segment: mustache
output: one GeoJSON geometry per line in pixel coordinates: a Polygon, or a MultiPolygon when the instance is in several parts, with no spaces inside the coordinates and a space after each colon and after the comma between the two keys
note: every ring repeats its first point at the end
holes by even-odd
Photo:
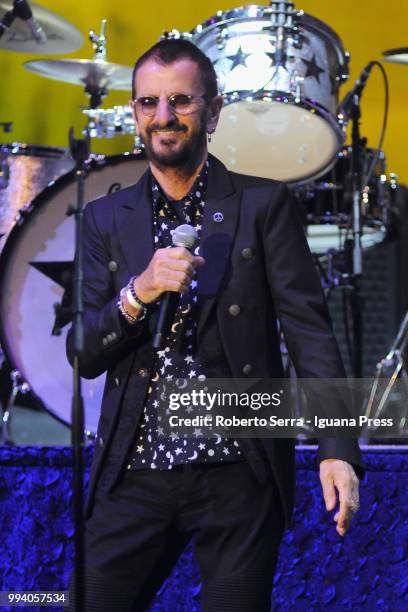
{"type": "Polygon", "coordinates": [[[151,124],[147,129],[147,133],[150,134],[156,131],[175,131],[186,132],[188,127],[184,125],[176,122],[170,122],[165,125],[153,124],[151,124]]]}

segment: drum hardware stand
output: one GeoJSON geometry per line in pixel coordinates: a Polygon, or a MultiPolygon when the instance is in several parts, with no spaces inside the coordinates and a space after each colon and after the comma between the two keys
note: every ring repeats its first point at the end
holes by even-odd
{"type": "Polygon", "coordinates": [[[25,394],[30,391],[29,385],[23,380],[19,371],[13,370],[10,375],[12,383],[12,388],[1,420],[0,437],[0,445],[14,445],[10,435],[10,429],[12,408],[15,404],[16,398],[19,393],[25,394]]]}
{"type": "MultiPolygon", "coordinates": [[[[408,311],[401,324],[396,338],[388,354],[377,364],[375,377],[365,411],[366,418],[379,418],[381,415],[387,400],[399,376],[401,377],[408,391],[408,365],[407,360],[408,338],[408,311]],[[387,384],[376,404],[377,393],[380,381],[388,379],[387,384]]],[[[404,428],[407,423],[408,408],[405,414],[401,416],[399,423],[400,431],[404,428]]],[[[363,434],[362,439],[363,443],[368,443],[370,439],[370,432],[374,428],[367,428],[363,434]]]]}
{"type": "MultiPolygon", "coordinates": [[[[8,156],[7,151],[4,150],[2,146],[0,148],[0,189],[6,189],[9,184],[10,172],[8,162],[8,156]]],[[[4,133],[12,133],[13,129],[13,122],[0,122],[0,128],[2,128],[4,133]]]]}
{"type": "Polygon", "coordinates": [[[362,231],[361,188],[361,166],[360,153],[361,143],[359,125],[361,115],[360,106],[360,96],[354,93],[350,113],[352,124],[352,149],[350,173],[351,177],[353,238],[352,257],[351,265],[348,265],[349,271],[349,284],[351,287],[350,298],[350,303],[352,315],[353,334],[352,353],[352,364],[353,376],[356,378],[362,378],[363,363],[362,359],[363,347],[363,331],[362,308],[361,281],[363,270],[362,247],[361,243],[362,231]]]}
{"type": "Polygon", "coordinates": [[[8,155],[5,151],[3,147],[0,147],[0,189],[7,189],[9,184],[10,174],[10,170],[8,160],[8,155]]]}
{"type": "Polygon", "coordinates": [[[82,241],[83,225],[83,209],[85,202],[85,194],[86,162],[89,157],[90,140],[88,134],[82,139],[75,139],[72,127],[69,133],[69,142],[71,154],[76,163],[77,193],[77,203],[76,207],[71,206],[66,214],[75,216],[76,226],[76,255],[74,265],[73,290],[73,329],[74,365],[72,411],[72,433],[71,437],[74,457],[74,513],[75,535],[75,554],[74,579],[76,600],[75,605],[76,612],[82,612],[84,608],[85,597],[84,570],[85,565],[84,534],[84,519],[83,508],[84,494],[83,490],[84,470],[83,449],[85,445],[84,436],[84,411],[79,365],[84,346],[82,286],[83,282],[83,245],[82,241]]]}
{"type": "Polygon", "coordinates": [[[294,10],[294,1],[286,0],[278,2],[271,1],[271,6],[270,10],[271,18],[271,30],[276,32],[275,57],[275,67],[284,67],[286,59],[286,42],[288,33],[293,35],[295,48],[301,48],[301,41],[298,32],[299,18],[302,13],[294,10]]]}
{"type": "MultiPolygon", "coordinates": [[[[94,60],[98,60],[103,62],[107,62],[107,45],[106,30],[107,20],[102,18],[100,29],[100,33],[98,36],[94,30],[89,30],[89,38],[94,49],[94,60]]],[[[87,85],[85,89],[85,92],[88,96],[90,100],[90,108],[95,109],[101,106],[103,100],[106,96],[108,92],[107,88],[103,87],[87,85]]]]}

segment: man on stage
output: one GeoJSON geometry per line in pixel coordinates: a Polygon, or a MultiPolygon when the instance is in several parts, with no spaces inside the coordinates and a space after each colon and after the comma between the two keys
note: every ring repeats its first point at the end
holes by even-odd
{"type": "MultiPolygon", "coordinates": [[[[273,575],[284,526],[290,521],[294,492],[294,440],[282,439],[243,440],[164,437],[157,412],[159,379],[224,378],[283,378],[277,319],[280,323],[298,377],[336,378],[345,376],[331,328],[321,288],[300,222],[286,186],[279,182],[231,173],[207,151],[207,138],[215,131],[222,105],[213,65],[199,49],[186,40],[163,40],[146,52],[135,64],[132,99],[135,121],[150,167],[137,184],[87,204],[84,223],[84,304],[85,348],[81,363],[81,375],[92,378],[108,371],[88,493],[86,533],[86,612],[143,610],[191,537],[202,576],[202,608],[208,612],[257,612],[269,610],[273,575]],[[180,293],[180,301],[163,347],[157,352],[151,346],[160,300],[165,292],[180,293]],[[195,227],[200,241],[194,253],[182,247],[172,247],[172,231],[184,222],[195,227]]],[[[355,440],[322,439],[319,452],[321,482],[327,509],[334,510],[339,494],[340,506],[335,518],[338,534],[344,535],[358,506],[358,471],[362,463],[355,440]]],[[[72,334],[68,336],[68,355],[72,362],[72,334]]]]}

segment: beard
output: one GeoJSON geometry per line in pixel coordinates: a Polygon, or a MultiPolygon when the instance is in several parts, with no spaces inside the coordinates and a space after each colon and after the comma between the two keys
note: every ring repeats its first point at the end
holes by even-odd
{"type": "Polygon", "coordinates": [[[182,169],[194,168],[201,160],[202,154],[205,148],[207,135],[205,113],[201,113],[197,127],[191,131],[189,136],[177,150],[171,150],[171,144],[175,141],[170,135],[162,138],[162,144],[170,146],[168,151],[158,152],[154,147],[152,140],[152,134],[155,132],[169,131],[180,132],[188,132],[188,128],[176,118],[169,122],[164,126],[153,124],[148,127],[145,135],[141,135],[141,139],[144,145],[144,149],[147,157],[155,166],[162,170],[170,168],[183,170],[182,169]]]}

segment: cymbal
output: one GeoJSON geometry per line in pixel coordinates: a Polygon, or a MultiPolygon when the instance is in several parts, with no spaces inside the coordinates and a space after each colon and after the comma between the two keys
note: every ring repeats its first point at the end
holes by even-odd
{"type": "MultiPolygon", "coordinates": [[[[43,7],[30,2],[30,6],[32,10],[33,17],[41,27],[45,35],[45,42],[37,42],[27,23],[20,19],[16,18],[0,39],[0,49],[29,53],[40,53],[46,55],[63,54],[73,52],[83,46],[83,37],[80,31],[62,17],[51,11],[43,7]]],[[[2,20],[6,12],[10,11],[13,6],[12,0],[0,0],[0,20],[2,20]]]]}
{"type": "Polygon", "coordinates": [[[27,70],[48,78],[62,82],[84,86],[87,90],[94,89],[101,89],[123,91],[129,91],[131,88],[132,68],[98,59],[89,60],[85,59],[47,59],[43,60],[35,60],[27,62],[24,65],[27,70]]]}
{"type": "Polygon", "coordinates": [[[408,47],[404,47],[402,48],[392,49],[383,52],[383,56],[385,61],[392,63],[408,64],[408,47]]]}

